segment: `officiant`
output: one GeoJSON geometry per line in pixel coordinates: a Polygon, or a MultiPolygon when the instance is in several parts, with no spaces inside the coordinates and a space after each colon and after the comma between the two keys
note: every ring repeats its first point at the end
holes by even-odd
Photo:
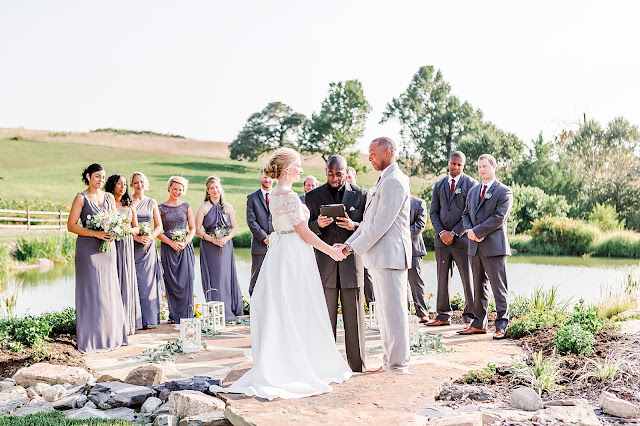
{"type": "MultiPolygon", "coordinates": [[[[338,307],[338,298],[340,302],[345,333],[345,342],[348,365],[355,372],[362,372],[365,368],[364,268],[359,255],[350,256],[338,263],[320,251],[316,250],[316,256],[334,336],[336,336],[338,307]]],[[[334,155],[328,159],[326,167],[327,182],[306,194],[305,203],[310,210],[309,228],[329,245],[344,243],[355,231],[363,217],[366,200],[366,191],[356,185],[347,182],[347,161],[341,155],[334,155]],[[333,205],[330,210],[338,212],[327,215],[321,214],[321,206],[333,205]]]]}

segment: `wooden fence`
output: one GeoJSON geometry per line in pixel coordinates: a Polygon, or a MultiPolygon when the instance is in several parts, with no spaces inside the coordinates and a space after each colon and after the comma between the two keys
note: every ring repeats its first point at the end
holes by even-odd
{"type": "Polygon", "coordinates": [[[34,211],[28,209],[24,210],[18,210],[0,209],[0,228],[25,229],[29,230],[42,229],[61,229],[66,228],[69,213],[60,211],[56,212],[34,211]]]}

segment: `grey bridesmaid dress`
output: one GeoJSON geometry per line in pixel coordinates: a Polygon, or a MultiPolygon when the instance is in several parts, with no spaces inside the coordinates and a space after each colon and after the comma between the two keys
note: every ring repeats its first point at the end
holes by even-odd
{"type": "MultiPolygon", "coordinates": [[[[189,243],[182,251],[177,252],[167,244],[161,242],[161,260],[164,276],[165,287],[169,309],[169,319],[179,324],[181,318],[193,318],[194,298],[193,286],[195,258],[193,244],[189,243]]],[[[187,212],[189,207],[188,203],[184,202],[178,206],[159,205],[165,236],[171,239],[171,230],[185,230],[187,226],[187,212]]]]}
{"type": "MultiPolygon", "coordinates": [[[[125,315],[125,326],[128,335],[135,334],[135,330],[142,328],[142,323],[141,310],[137,282],[134,253],[134,241],[132,235],[127,235],[124,240],[115,241],[117,257],[117,263],[120,286],[125,315]]],[[[132,217],[131,208],[126,206],[123,210],[118,210],[119,213],[124,213],[130,218],[132,217]]]]}
{"type": "MultiPolygon", "coordinates": [[[[104,253],[100,251],[101,240],[95,237],[83,236],[78,236],[76,242],[75,265],[76,280],[75,291],[76,323],[76,333],[78,350],[84,353],[89,353],[109,351],[119,347],[123,344],[127,344],[127,337],[125,327],[125,317],[119,283],[117,267],[117,254],[113,244],[110,252],[104,253]]],[[[82,225],[86,227],[87,216],[92,215],[101,210],[110,209],[110,204],[109,196],[105,198],[105,202],[103,207],[98,206],[83,194],[84,203],[80,217],[82,225]]]]}
{"type": "MultiPolygon", "coordinates": [[[[231,239],[223,246],[222,253],[220,247],[210,242],[202,240],[200,246],[200,261],[203,291],[207,301],[223,301],[225,308],[225,319],[231,321],[243,314],[243,307],[242,296],[237,277],[233,243],[231,239]]],[[[209,202],[213,205],[203,219],[203,226],[207,234],[213,235],[216,227],[230,227],[229,213],[224,213],[219,203],[215,204],[209,202]]]]}
{"type": "MultiPolygon", "coordinates": [[[[152,241],[146,248],[140,243],[134,240],[134,249],[135,263],[142,320],[142,326],[156,325],[160,323],[160,303],[164,285],[162,267],[158,255],[155,241],[152,241]]],[[[153,199],[149,197],[144,197],[136,207],[138,222],[142,223],[146,222],[151,223],[153,220],[153,199]]]]}

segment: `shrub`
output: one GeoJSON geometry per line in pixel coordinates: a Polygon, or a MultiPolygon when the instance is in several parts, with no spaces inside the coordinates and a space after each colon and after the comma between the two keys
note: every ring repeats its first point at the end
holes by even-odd
{"type": "Polygon", "coordinates": [[[110,425],[129,426],[133,423],[124,420],[104,419],[94,418],[82,420],[80,419],[67,419],[62,411],[52,411],[50,412],[40,413],[23,416],[0,416],[0,426],[31,426],[35,425],[42,426],[97,426],[110,425]]]}
{"type": "Polygon", "coordinates": [[[39,258],[46,258],[55,261],[66,261],[72,259],[75,253],[75,238],[69,234],[67,233],[61,235],[51,234],[45,237],[33,238],[29,238],[22,237],[16,241],[16,247],[14,253],[14,257],[20,261],[33,263],[39,258]]]}
{"type": "Polygon", "coordinates": [[[592,351],[592,346],[594,342],[594,337],[592,333],[584,328],[580,323],[569,323],[560,327],[557,331],[553,342],[557,349],[562,354],[572,353],[575,354],[590,354],[592,351]]]}
{"type": "Polygon", "coordinates": [[[600,231],[610,231],[624,228],[624,219],[620,221],[615,206],[597,203],[589,214],[589,221],[599,227],[600,231]]]}
{"type": "Polygon", "coordinates": [[[603,257],[639,258],[640,258],[640,233],[629,231],[620,230],[618,231],[610,232],[604,235],[593,244],[592,250],[594,256],[603,257]]]}
{"type": "Polygon", "coordinates": [[[452,298],[451,298],[450,302],[452,310],[457,311],[461,311],[464,309],[465,301],[459,293],[452,298]]]}
{"type": "Polygon", "coordinates": [[[529,244],[532,252],[551,255],[582,255],[589,252],[591,245],[600,234],[598,228],[579,220],[547,216],[534,222],[531,232],[532,239],[529,244]]]}
{"type": "Polygon", "coordinates": [[[597,316],[597,307],[590,307],[586,306],[583,299],[579,299],[581,300],[574,306],[571,321],[572,322],[579,325],[584,329],[592,333],[596,333],[601,330],[604,325],[604,319],[597,316]]]}
{"type": "Polygon", "coordinates": [[[566,217],[569,210],[569,205],[563,195],[548,195],[541,189],[537,187],[525,186],[515,184],[511,186],[513,193],[513,206],[509,218],[509,229],[516,227],[516,232],[521,233],[531,229],[534,221],[548,215],[556,217],[566,217]]]}
{"type": "Polygon", "coordinates": [[[517,339],[529,334],[534,330],[552,327],[564,322],[567,318],[567,313],[556,311],[538,311],[534,310],[523,316],[515,318],[509,322],[506,332],[506,336],[513,339],[517,339]]]}
{"type": "Polygon", "coordinates": [[[522,235],[513,235],[508,237],[509,243],[512,249],[513,250],[518,253],[526,253],[530,251],[529,244],[532,238],[530,235],[520,234],[522,235]]]}
{"type": "Polygon", "coordinates": [[[71,307],[66,307],[62,311],[54,312],[46,312],[41,315],[42,320],[46,321],[51,327],[51,334],[75,334],[76,322],[75,309],[71,307]]]}
{"type": "Polygon", "coordinates": [[[244,231],[246,232],[239,233],[234,236],[232,240],[234,245],[234,247],[241,248],[250,248],[251,246],[252,234],[250,231],[244,231]]]}

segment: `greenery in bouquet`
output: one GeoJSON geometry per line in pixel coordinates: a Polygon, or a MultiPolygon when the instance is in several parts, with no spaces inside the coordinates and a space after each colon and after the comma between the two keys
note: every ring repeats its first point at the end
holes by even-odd
{"type": "MultiPolygon", "coordinates": [[[[220,239],[226,237],[230,235],[230,228],[225,226],[219,226],[221,227],[216,227],[214,230],[213,235],[216,239],[220,239]]],[[[223,247],[220,247],[220,253],[224,252],[223,251],[223,247]]]]}
{"type": "MultiPolygon", "coordinates": [[[[153,231],[153,229],[150,222],[140,222],[139,225],[139,236],[151,236],[153,231]]],[[[148,245],[145,245],[144,250],[145,254],[148,250],[148,245]]]]}
{"type": "Polygon", "coordinates": [[[175,229],[170,232],[171,238],[174,241],[181,243],[186,243],[188,231],[185,229],[175,229]]]}
{"type": "MultiPolygon", "coordinates": [[[[131,233],[130,219],[127,215],[111,210],[101,210],[95,214],[87,216],[86,227],[89,229],[94,230],[103,231],[116,240],[121,240],[131,233]]],[[[102,241],[100,248],[101,252],[110,252],[110,241],[102,241]]]]}

